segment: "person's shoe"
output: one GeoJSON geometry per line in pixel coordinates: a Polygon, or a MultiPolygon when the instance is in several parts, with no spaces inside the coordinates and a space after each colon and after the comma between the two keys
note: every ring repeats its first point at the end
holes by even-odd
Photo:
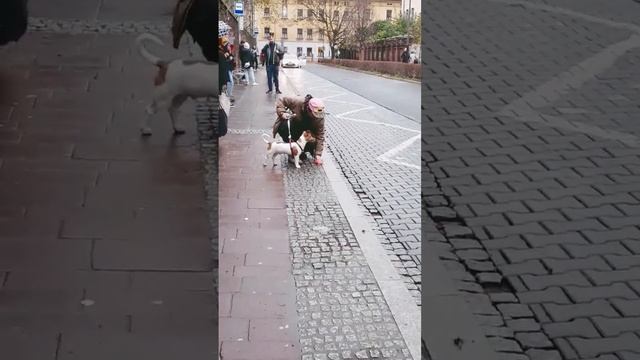
{"type": "Polygon", "coordinates": [[[276,94],[281,94],[283,93],[279,90],[276,90],[276,94]]]}
{"type": "Polygon", "coordinates": [[[252,86],[256,86],[260,84],[256,82],[255,81],[252,85],[252,86]]]}
{"type": "Polygon", "coordinates": [[[272,90],[269,90],[265,93],[267,94],[271,94],[272,92],[272,90]]]}

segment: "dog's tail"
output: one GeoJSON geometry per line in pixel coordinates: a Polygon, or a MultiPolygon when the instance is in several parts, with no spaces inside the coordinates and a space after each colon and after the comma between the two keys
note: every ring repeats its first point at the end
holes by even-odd
{"type": "Polygon", "coordinates": [[[268,144],[267,149],[267,150],[271,150],[272,144],[274,142],[272,137],[269,134],[263,133],[262,136],[263,141],[268,144]]]}
{"type": "Polygon", "coordinates": [[[159,45],[165,45],[163,41],[158,37],[152,34],[148,33],[144,33],[136,38],[136,45],[138,46],[139,52],[144,58],[156,66],[160,66],[163,61],[162,59],[152,54],[148,51],[144,45],[144,42],[147,40],[151,41],[159,45]]]}

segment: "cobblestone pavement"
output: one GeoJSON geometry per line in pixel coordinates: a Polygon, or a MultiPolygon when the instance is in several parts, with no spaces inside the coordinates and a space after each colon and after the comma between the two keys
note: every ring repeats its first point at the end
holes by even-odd
{"type": "MultiPolygon", "coordinates": [[[[412,359],[393,315],[362,252],[323,169],[305,161],[300,169],[288,168],[285,158],[277,159],[277,168],[262,167],[264,144],[259,134],[267,132],[274,119],[275,97],[264,95],[263,87],[239,86],[234,91],[237,100],[229,124],[229,134],[221,140],[221,192],[225,202],[220,206],[221,220],[221,236],[225,244],[221,257],[221,270],[234,253],[246,248],[245,265],[236,264],[234,272],[222,271],[221,293],[230,293],[234,298],[251,291],[272,302],[278,299],[282,301],[275,314],[255,313],[262,308],[233,300],[230,316],[222,322],[248,320],[248,330],[244,332],[242,324],[234,325],[237,334],[248,333],[248,344],[255,343],[262,346],[267,342],[282,345],[286,340],[298,347],[297,357],[305,360],[328,359],[412,359]],[[266,247],[264,240],[232,238],[235,233],[227,231],[234,222],[233,217],[242,207],[235,206],[238,198],[248,198],[252,208],[258,206],[269,207],[269,210],[247,210],[245,219],[236,225],[239,233],[246,232],[248,227],[255,227],[259,232],[272,231],[275,236],[266,247]],[[289,298],[293,299],[296,326],[288,322],[291,317],[289,298]],[[286,211],[285,223],[280,220],[280,211],[286,211]],[[234,280],[240,279],[241,287],[234,286],[234,280]],[[252,247],[243,247],[242,242],[251,242],[252,247]],[[247,181],[247,187],[242,187],[243,179],[247,181]],[[280,190],[284,206],[280,206],[280,190]],[[239,150],[230,145],[241,145],[239,150]],[[257,328],[251,323],[263,324],[257,328]]],[[[231,338],[234,331],[223,328],[223,356],[225,347],[238,339],[231,338]]],[[[283,81],[280,86],[285,95],[293,93],[289,83],[283,81]]],[[[266,81],[264,72],[259,70],[257,78],[262,85],[266,81]]],[[[239,359],[247,350],[238,350],[237,354],[239,359]]]]}
{"type": "Polygon", "coordinates": [[[467,293],[468,302],[493,345],[507,359],[578,359],[623,360],[640,358],[640,215],[639,148],[637,119],[640,114],[640,27],[640,5],[632,1],[597,2],[593,1],[428,1],[424,9],[425,77],[423,88],[423,202],[427,212],[423,219],[423,239],[432,242],[460,288],[467,293]]]}
{"type": "MultiPolygon", "coordinates": [[[[17,43],[1,48],[0,135],[0,294],[0,357],[10,359],[143,359],[209,359],[216,355],[217,304],[212,285],[212,268],[198,140],[195,122],[185,122],[187,134],[173,138],[168,119],[157,120],[154,135],[145,141],[139,135],[137,119],[144,114],[144,101],[150,97],[154,69],[132,50],[133,34],[146,26],[140,23],[136,30],[124,31],[107,27],[99,34],[84,28],[73,34],[52,25],[27,34],[17,43]]],[[[44,22],[72,25],[70,21],[48,20],[44,22]]],[[[206,138],[206,125],[202,124],[202,139],[206,138]]]]}
{"type": "Polygon", "coordinates": [[[391,259],[398,271],[404,278],[417,303],[420,304],[421,275],[420,246],[420,174],[419,143],[420,135],[419,124],[380,106],[304,70],[284,70],[288,80],[300,91],[325,99],[329,114],[326,120],[328,147],[342,171],[367,210],[374,218],[378,225],[377,231],[391,259]]]}
{"type": "Polygon", "coordinates": [[[288,169],[285,173],[285,184],[289,225],[289,234],[293,256],[293,273],[296,284],[300,339],[303,360],[328,359],[412,359],[394,319],[373,275],[325,175],[321,169],[306,162],[301,169],[288,169]]]}

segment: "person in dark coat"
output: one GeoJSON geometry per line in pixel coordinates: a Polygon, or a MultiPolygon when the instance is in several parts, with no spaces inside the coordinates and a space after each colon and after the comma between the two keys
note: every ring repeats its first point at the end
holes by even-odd
{"type": "Polygon", "coordinates": [[[16,42],[26,33],[28,26],[28,17],[27,0],[2,0],[0,3],[0,46],[8,44],[10,42],[16,42]]]}
{"type": "Polygon", "coordinates": [[[408,51],[408,48],[405,48],[401,55],[401,61],[404,63],[409,63],[410,57],[410,55],[408,51]]]}
{"type": "Polygon", "coordinates": [[[281,94],[279,87],[278,77],[279,73],[279,67],[281,59],[284,55],[284,51],[276,44],[273,38],[273,34],[269,34],[269,43],[264,46],[261,52],[263,58],[263,62],[266,66],[267,74],[268,89],[267,94],[272,93],[274,84],[275,85],[276,93],[281,94]]]}
{"type": "Polygon", "coordinates": [[[191,35],[195,42],[200,47],[204,57],[207,61],[218,62],[218,57],[219,53],[214,39],[218,36],[218,22],[217,18],[218,10],[218,0],[178,0],[174,13],[172,26],[173,42],[174,48],[178,48],[181,37],[186,30],[191,35]]]}

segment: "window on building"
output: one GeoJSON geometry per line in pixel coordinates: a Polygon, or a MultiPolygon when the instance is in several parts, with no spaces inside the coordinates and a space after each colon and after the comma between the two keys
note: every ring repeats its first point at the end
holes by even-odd
{"type": "Polygon", "coordinates": [[[282,3],[282,18],[288,18],[288,5],[287,0],[283,0],[282,3]]]}
{"type": "Polygon", "coordinates": [[[297,55],[297,57],[301,57],[303,53],[303,48],[301,47],[297,47],[296,57],[297,55]]]}
{"type": "Polygon", "coordinates": [[[323,29],[319,29],[318,34],[318,38],[319,40],[323,40],[324,38],[324,31],[323,29]]]}
{"type": "Polygon", "coordinates": [[[303,5],[304,4],[304,0],[297,0],[297,4],[299,5],[303,5]]]}
{"type": "Polygon", "coordinates": [[[303,29],[299,28],[297,30],[297,40],[303,40],[303,29]]]}
{"type": "Polygon", "coordinates": [[[308,9],[307,12],[307,18],[311,19],[312,17],[313,19],[313,11],[312,9],[308,9]]]}
{"type": "Polygon", "coordinates": [[[313,40],[313,29],[307,29],[307,40],[313,40]]]}
{"type": "Polygon", "coordinates": [[[304,9],[297,9],[297,17],[298,19],[302,19],[304,16],[304,9]]]}
{"type": "Polygon", "coordinates": [[[270,15],[270,8],[266,7],[264,9],[264,17],[269,17],[270,15]]]}
{"type": "Polygon", "coordinates": [[[391,20],[392,18],[392,10],[387,10],[386,13],[386,18],[387,20],[391,20]]]}
{"type": "Polygon", "coordinates": [[[339,18],[339,10],[334,10],[333,15],[333,19],[335,20],[339,18]]]}
{"type": "Polygon", "coordinates": [[[324,9],[319,9],[318,12],[319,10],[318,14],[320,19],[323,19],[324,17],[324,9]]]}
{"type": "Polygon", "coordinates": [[[282,28],[282,39],[288,39],[288,29],[286,28],[282,28]]]}
{"type": "Polygon", "coordinates": [[[271,31],[270,32],[270,27],[265,27],[264,30],[264,36],[266,39],[269,35],[271,31]]]}
{"type": "Polygon", "coordinates": [[[310,47],[309,46],[306,50],[306,56],[308,57],[312,57],[313,55],[313,51],[311,50],[314,50],[310,47]]]}
{"type": "Polygon", "coordinates": [[[372,18],[372,11],[370,9],[366,9],[365,12],[365,19],[367,19],[371,20],[372,18]]]}

